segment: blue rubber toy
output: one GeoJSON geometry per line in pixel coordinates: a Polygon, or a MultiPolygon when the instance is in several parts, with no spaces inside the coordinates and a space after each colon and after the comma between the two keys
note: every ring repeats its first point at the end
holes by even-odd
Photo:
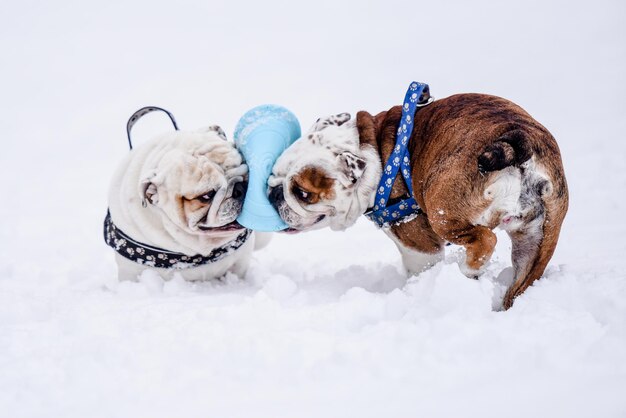
{"type": "Polygon", "coordinates": [[[294,114],[282,106],[268,104],[255,107],[244,114],[237,124],[234,133],[234,140],[237,147],[242,154],[249,168],[249,179],[247,192],[244,202],[242,212],[236,220],[242,225],[253,230],[271,232],[285,229],[289,226],[281,219],[276,210],[269,201],[267,195],[267,182],[275,162],[285,149],[301,136],[300,124],[294,114]]]}

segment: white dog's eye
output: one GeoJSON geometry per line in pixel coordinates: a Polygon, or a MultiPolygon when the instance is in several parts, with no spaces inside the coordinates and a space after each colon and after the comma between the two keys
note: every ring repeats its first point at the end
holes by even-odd
{"type": "Polygon", "coordinates": [[[204,203],[208,203],[212,201],[216,194],[216,191],[214,190],[211,191],[203,195],[197,197],[196,199],[204,203]]]}

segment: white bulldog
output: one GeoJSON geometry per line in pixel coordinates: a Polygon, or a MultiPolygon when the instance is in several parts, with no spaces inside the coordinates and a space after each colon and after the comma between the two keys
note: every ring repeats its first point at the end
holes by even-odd
{"type": "MultiPolygon", "coordinates": [[[[109,214],[105,222],[105,240],[115,251],[119,278],[133,280],[146,268],[154,269],[166,280],[178,271],[186,280],[203,280],[220,277],[229,271],[242,277],[246,272],[255,243],[255,234],[237,223],[236,219],[241,210],[247,185],[248,168],[233,144],[227,141],[224,132],[216,125],[196,132],[174,131],[153,139],[131,151],[114,174],[109,192],[109,214]]],[[[264,245],[268,238],[263,237],[264,245]]]]}

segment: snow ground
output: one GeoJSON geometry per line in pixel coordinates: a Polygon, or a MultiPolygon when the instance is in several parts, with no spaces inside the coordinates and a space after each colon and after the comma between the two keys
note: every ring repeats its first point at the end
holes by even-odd
{"type": "MultiPolygon", "coordinates": [[[[5,2],[0,5],[0,112],[3,130],[0,168],[3,179],[0,240],[0,417],[123,417],[137,416],[295,417],[395,416],[622,417],[626,415],[626,225],[626,144],[624,140],[626,105],[626,6],[620,0],[493,2],[483,1],[422,4],[317,1],[303,6],[295,2],[104,2],[5,2]],[[430,271],[408,281],[400,274],[400,259],[391,241],[364,220],[345,233],[320,231],[298,236],[277,235],[268,248],[257,253],[247,277],[206,283],[164,282],[146,273],[138,283],[117,283],[113,255],[101,240],[109,177],[126,151],[125,118],[142,105],[157,104],[173,111],[182,127],[193,128],[219,122],[230,135],[239,116],[253,106],[272,101],[296,112],[305,128],[319,115],[364,109],[376,112],[401,101],[406,84],[413,79],[429,82],[436,97],[472,90],[514,99],[551,130],[560,144],[570,187],[571,206],[557,251],[544,277],[518,299],[510,312],[492,311],[508,272],[510,247],[504,234],[489,271],[478,282],[464,278],[455,263],[456,249],[430,271]]],[[[152,115],[135,128],[138,139],[168,128],[168,122],[152,115]]]]}

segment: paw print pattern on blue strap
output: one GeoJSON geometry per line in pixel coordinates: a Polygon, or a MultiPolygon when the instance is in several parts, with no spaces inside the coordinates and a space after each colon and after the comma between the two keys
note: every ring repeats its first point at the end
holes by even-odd
{"type": "Polygon", "coordinates": [[[427,84],[413,81],[409,86],[402,107],[402,116],[397,131],[395,146],[383,169],[382,176],[378,188],[374,205],[371,212],[367,214],[368,218],[376,223],[381,227],[392,224],[412,215],[422,212],[414,197],[408,148],[408,143],[412,133],[415,113],[418,107],[424,106],[432,101],[429,95],[429,88],[427,84]],[[409,192],[409,197],[398,202],[391,206],[387,206],[392,188],[399,170],[402,174],[409,192]]]}

